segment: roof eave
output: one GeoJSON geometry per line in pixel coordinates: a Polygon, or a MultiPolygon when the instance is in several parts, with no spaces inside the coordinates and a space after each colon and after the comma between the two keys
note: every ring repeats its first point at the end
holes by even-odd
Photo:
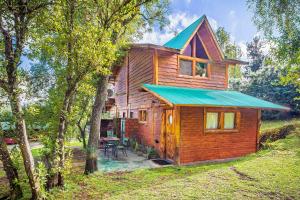
{"type": "Polygon", "coordinates": [[[149,43],[134,43],[129,46],[132,48],[140,48],[151,49],[155,49],[165,51],[176,53],[180,53],[180,50],[179,50],[172,48],[167,47],[159,45],[157,45],[149,43]]]}
{"type": "Polygon", "coordinates": [[[235,59],[223,59],[225,60],[217,61],[213,61],[213,63],[220,64],[236,65],[247,65],[250,63],[248,62],[235,59]]]}
{"type": "Polygon", "coordinates": [[[254,107],[248,106],[232,106],[220,105],[216,105],[200,104],[174,104],[174,106],[191,107],[216,107],[233,108],[244,108],[253,109],[270,110],[286,111],[290,111],[290,108],[286,107],[280,108],[274,108],[262,107],[258,107],[252,106],[254,107]]]}

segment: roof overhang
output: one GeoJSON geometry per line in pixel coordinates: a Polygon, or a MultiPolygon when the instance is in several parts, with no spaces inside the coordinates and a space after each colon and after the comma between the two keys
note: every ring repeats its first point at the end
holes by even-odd
{"type": "Polygon", "coordinates": [[[283,110],[287,111],[291,109],[290,108],[276,104],[247,95],[236,91],[218,90],[203,89],[197,88],[178,87],[157,85],[147,84],[142,85],[142,89],[150,93],[171,107],[176,106],[183,106],[206,107],[217,107],[240,108],[248,108],[270,110],[283,110]]]}
{"type": "Polygon", "coordinates": [[[217,61],[213,61],[213,63],[219,64],[234,65],[247,65],[250,63],[248,62],[235,59],[223,59],[225,60],[217,61]]]}
{"type": "Polygon", "coordinates": [[[166,47],[159,45],[157,45],[149,43],[134,43],[129,46],[132,48],[136,48],[151,49],[155,49],[165,51],[176,53],[180,53],[180,50],[175,49],[166,47]]]}

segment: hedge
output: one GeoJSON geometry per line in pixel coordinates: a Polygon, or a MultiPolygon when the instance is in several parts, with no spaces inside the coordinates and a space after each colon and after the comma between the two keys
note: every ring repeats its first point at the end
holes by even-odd
{"type": "Polygon", "coordinates": [[[266,130],[261,132],[259,138],[259,148],[261,148],[265,146],[264,144],[269,141],[271,142],[275,141],[279,139],[283,139],[284,138],[294,130],[296,129],[296,124],[288,124],[290,125],[285,125],[281,127],[270,129],[266,130]]]}

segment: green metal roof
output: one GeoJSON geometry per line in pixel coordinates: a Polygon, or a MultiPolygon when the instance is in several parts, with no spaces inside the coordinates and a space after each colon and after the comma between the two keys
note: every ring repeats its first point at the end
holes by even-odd
{"type": "Polygon", "coordinates": [[[205,17],[205,15],[202,16],[177,35],[162,46],[164,46],[170,48],[181,50],[188,41],[191,36],[195,31],[197,28],[202,22],[205,17]]]}
{"type": "Polygon", "coordinates": [[[266,109],[285,110],[289,110],[289,108],[266,101],[235,91],[219,90],[201,89],[182,87],[165,86],[159,85],[144,84],[143,88],[148,91],[155,94],[157,96],[168,103],[175,105],[186,106],[184,105],[206,106],[210,106],[219,107],[217,106],[226,107],[236,107],[259,108],[266,109]]]}

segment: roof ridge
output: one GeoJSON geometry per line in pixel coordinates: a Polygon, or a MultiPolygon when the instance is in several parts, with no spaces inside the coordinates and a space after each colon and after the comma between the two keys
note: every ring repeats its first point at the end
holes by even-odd
{"type": "Polygon", "coordinates": [[[199,24],[205,19],[206,19],[206,15],[204,14],[183,30],[167,42],[162,46],[164,46],[169,48],[173,48],[176,49],[181,50],[183,47],[187,42],[190,38],[193,33],[194,33],[196,28],[198,28],[199,24]]]}

